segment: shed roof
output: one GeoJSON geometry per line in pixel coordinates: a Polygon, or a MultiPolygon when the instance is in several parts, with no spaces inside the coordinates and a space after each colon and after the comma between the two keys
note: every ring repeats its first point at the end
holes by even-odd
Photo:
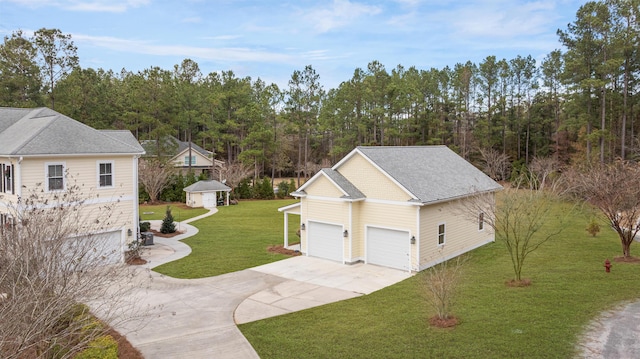
{"type": "Polygon", "coordinates": [[[215,180],[201,180],[183,189],[186,192],[191,192],[189,193],[198,192],[219,192],[221,191],[230,192],[231,188],[220,182],[215,180]]]}
{"type": "Polygon", "coordinates": [[[124,154],[143,154],[144,150],[129,131],[100,131],[79,122],[48,108],[23,109],[13,108],[0,108],[0,155],[10,156],[15,155],[26,156],[49,155],[124,154]]]}

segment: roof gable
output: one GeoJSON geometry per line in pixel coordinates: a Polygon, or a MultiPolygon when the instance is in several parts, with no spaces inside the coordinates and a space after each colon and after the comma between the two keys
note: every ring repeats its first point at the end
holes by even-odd
{"type": "Polygon", "coordinates": [[[3,145],[0,149],[0,155],[48,155],[65,154],[69,155],[96,154],[142,154],[145,152],[129,131],[99,131],[52,110],[47,108],[39,108],[31,110],[25,109],[0,108],[0,141],[3,145]]]}
{"type": "Polygon", "coordinates": [[[365,195],[354,185],[346,178],[338,172],[328,168],[324,168],[313,176],[310,180],[306,182],[296,191],[292,193],[293,195],[302,196],[306,195],[308,190],[317,184],[322,182],[323,178],[332,185],[341,194],[340,198],[344,199],[355,200],[365,199],[365,195]]]}
{"type": "Polygon", "coordinates": [[[412,195],[415,201],[426,203],[432,203],[467,196],[474,193],[500,190],[502,187],[478,169],[451,150],[445,146],[385,146],[373,147],[364,146],[358,147],[332,168],[337,171],[353,156],[358,153],[366,157],[373,164],[391,178],[396,183],[412,195]]]}

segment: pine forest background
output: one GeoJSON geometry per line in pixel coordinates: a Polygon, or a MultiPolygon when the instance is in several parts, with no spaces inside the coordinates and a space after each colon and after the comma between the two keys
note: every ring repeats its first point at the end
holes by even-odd
{"type": "Polygon", "coordinates": [[[442,68],[419,69],[407,63],[389,69],[375,59],[365,68],[358,68],[336,88],[323,88],[320,76],[311,65],[293,72],[286,88],[247,77],[239,78],[231,71],[202,74],[196,61],[186,59],[169,70],[153,66],[138,72],[80,68],[73,39],[56,29],[41,29],[28,38],[20,30],[6,37],[0,47],[0,106],[17,107],[47,106],[97,129],[128,129],[140,140],[156,140],[170,134],[184,141],[191,140],[230,164],[240,162],[255,169],[253,177],[310,176],[321,167],[330,166],[358,145],[446,145],[476,164],[486,160],[489,153],[507,158],[510,167],[492,172],[494,179],[504,180],[536,159],[551,159],[559,166],[581,162],[610,162],[618,158],[634,160],[640,157],[640,83],[640,0],[612,0],[587,2],[577,10],[575,20],[557,32],[562,49],[551,52],[540,62],[525,54],[508,60],[489,55],[479,63],[463,62],[442,68]]]}

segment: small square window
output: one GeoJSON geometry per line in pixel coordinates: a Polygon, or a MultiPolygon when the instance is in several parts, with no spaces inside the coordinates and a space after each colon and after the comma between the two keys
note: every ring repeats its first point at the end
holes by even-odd
{"type": "Polygon", "coordinates": [[[445,224],[440,224],[438,227],[438,245],[443,245],[445,242],[445,224]]]}
{"type": "Polygon", "coordinates": [[[192,165],[196,165],[196,157],[194,156],[185,156],[184,159],[184,164],[187,165],[191,164],[192,165]]]}

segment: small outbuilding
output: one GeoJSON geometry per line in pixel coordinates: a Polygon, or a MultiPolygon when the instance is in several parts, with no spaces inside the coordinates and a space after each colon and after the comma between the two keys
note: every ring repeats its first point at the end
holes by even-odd
{"type": "Polygon", "coordinates": [[[229,195],[231,188],[220,182],[215,180],[201,180],[183,189],[186,193],[186,204],[190,207],[194,207],[215,208],[218,204],[229,206],[229,195]]]}

